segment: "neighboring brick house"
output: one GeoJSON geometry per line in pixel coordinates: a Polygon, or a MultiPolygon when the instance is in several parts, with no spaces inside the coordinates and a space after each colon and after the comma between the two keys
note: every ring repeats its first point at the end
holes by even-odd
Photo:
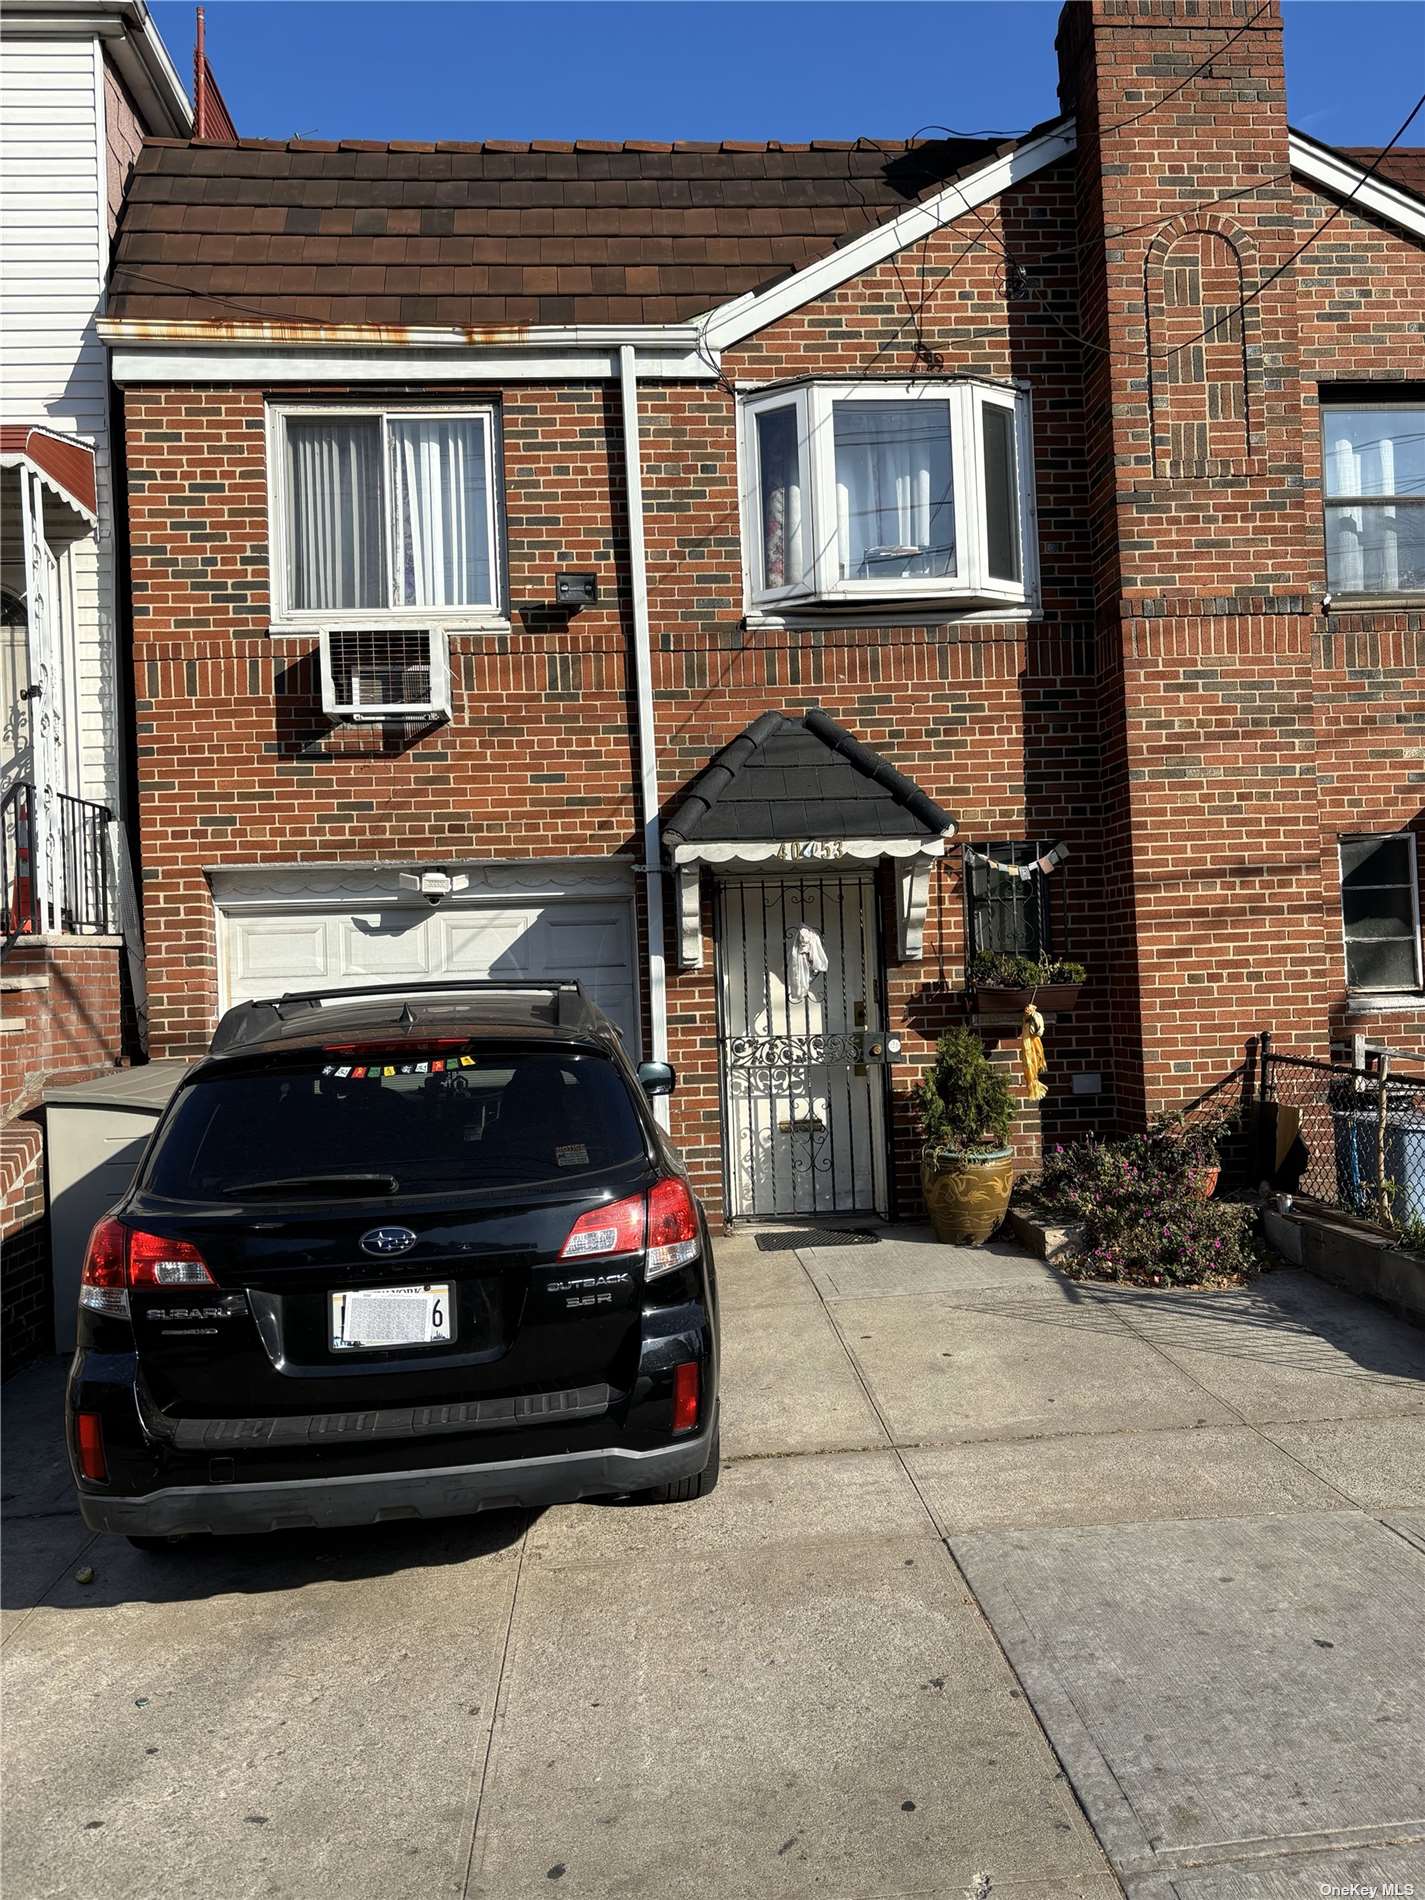
{"type": "Polygon", "coordinates": [[[1338,154],[1287,131],[1278,10],[1246,0],[1094,0],[1064,13],[1060,116],[1010,146],[956,139],[909,145],[146,144],[117,240],[108,335],[126,424],[149,990],[156,1052],[198,1051],[223,1005],[249,995],[386,977],[577,974],[680,1079],[671,1125],[711,1202],[733,1215],[911,1209],[917,1188],[908,1091],[938,1030],[970,1013],[1008,1052],[1019,1025],[966,1003],[966,943],[1069,953],[1089,966],[1078,1005],[1049,1022],[1049,1097],[1023,1118],[1022,1142],[1133,1123],[1220,1080],[1263,1026],[1320,1053],[1347,1022],[1425,1031],[1415,873],[1424,718],[1425,216],[1420,153],[1338,154]]]}
{"type": "Polygon", "coordinates": [[[142,967],[128,836],[127,707],[121,637],[108,363],[94,323],[102,310],[110,247],[131,167],[146,135],[189,130],[189,102],[142,0],[8,0],[0,17],[0,120],[6,147],[0,179],[0,260],[6,290],[0,335],[0,843],[0,1325],[5,1369],[51,1338],[43,1094],[50,1083],[74,1082],[112,1067],[133,1050],[134,1010],[120,1007],[129,973],[142,967]]]}

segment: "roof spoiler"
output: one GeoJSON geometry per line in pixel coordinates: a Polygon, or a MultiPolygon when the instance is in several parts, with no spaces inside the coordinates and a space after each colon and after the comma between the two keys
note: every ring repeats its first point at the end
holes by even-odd
{"type": "Polygon", "coordinates": [[[300,1015],[354,1000],[384,997],[408,998],[461,995],[539,995],[552,1000],[558,1025],[563,1028],[587,1027],[593,1009],[577,978],[547,981],[463,978],[440,981],[352,986],[338,989],[283,993],[280,997],[254,1000],[231,1007],[222,1015],[209,1045],[209,1054],[224,1054],[262,1042],[282,1032],[300,1015]]]}

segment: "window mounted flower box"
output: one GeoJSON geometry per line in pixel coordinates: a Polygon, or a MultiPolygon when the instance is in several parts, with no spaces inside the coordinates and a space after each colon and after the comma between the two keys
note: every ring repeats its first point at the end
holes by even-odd
{"type": "Polygon", "coordinates": [[[1049,958],[1036,959],[1025,956],[990,952],[971,957],[967,973],[966,1003],[972,1012],[982,1014],[1017,1014],[1032,1005],[1042,1011],[1069,1012],[1075,1007],[1085,976],[1084,968],[1072,960],[1049,958]]]}
{"type": "Polygon", "coordinates": [[[1077,1004],[1081,984],[1046,984],[1037,988],[989,986],[974,986],[965,991],[967,1002],[973,1012],[989,1015],[1019,1013],[1032,1005],[1042,1011],[1061,1013],[1071,1012],[1077,1004]]]}

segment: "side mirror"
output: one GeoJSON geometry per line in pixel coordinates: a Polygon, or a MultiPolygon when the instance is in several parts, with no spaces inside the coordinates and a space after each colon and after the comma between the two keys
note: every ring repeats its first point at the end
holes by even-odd
{"type": "Polygon", "coordinates": [[[676,1087],[677,1079],[675,1070],[669,1064],[657,1062],[643,1062],[638,1066],[637,1077],[646,1095],[650,1097],[671,1095],[676,1087]]]}

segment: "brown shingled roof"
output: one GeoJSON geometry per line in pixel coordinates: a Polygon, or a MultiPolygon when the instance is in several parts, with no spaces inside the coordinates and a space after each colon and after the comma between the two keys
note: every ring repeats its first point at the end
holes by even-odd
{"type": "Polygon", "coordinates": [[[242,140],[236,146],[148,140],[139,156],[114,249],[108,315],[152,320],[277,319],[358,324],[480,326],[670,322],[688,319],[813,262],[1010,146],[957,138],[931,141],[819,141],[806,144],[599,142],[388,143],[242,140]]]}
{"type": "MultiPolygon", "coordinates": [[[[1373,176],[1425,198],[1425,147],[1397,148],[1389,152],[1381,161],[1373,176]]],[[[1378,157],[1380,148],[1338,148],[1343,156],[1365,169],[1378,157]]]]}

